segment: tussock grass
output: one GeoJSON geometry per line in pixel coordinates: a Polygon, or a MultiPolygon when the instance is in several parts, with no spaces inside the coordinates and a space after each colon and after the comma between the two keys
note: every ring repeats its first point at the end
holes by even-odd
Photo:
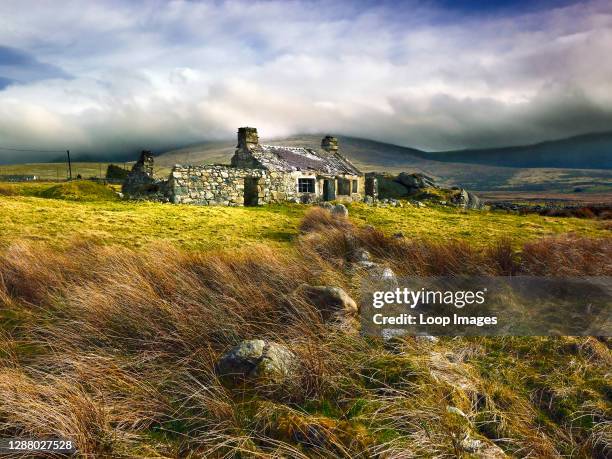
{"type": "Polygon", "coordinates": [[[66,437],[74,440],[85,457],[447,457],[466,456],[459,444],[465,429],[447,410],[447,405],[459,407],[470,420],[473,436],[490,439],[518,457],[605,456],[609,453],[609,343],[591,338],[456,338],[430,344],[403,337],[391,346],[324,323],[318,311],[295,291],[301,284],[341,286],[357,299],[354,275],[346,268],[356,247],[366,247],[377,261],[392,265],[398,273],[428,275],[457,273],[610,275],[610,239],[592,240],[576,236],[545,239],[518,247],[514,241],[502,240],[484,249],[464,241],[438,243],[398,238],[342,220],[331,219],[319,209],[311,210],[302,223],[295,250],[281,251],[262,245],[234,250],[195,252],[160,243],[144,250],[84,241],[61,250],[36,242],[14,242],[0,253],[0,437],[66,437]],[[302,363],[291,384],[281,391],[222,386],[214,369],[218,358],[241,339],[264,338],[287,345],[302,363]]]}
{"type": "Polygon", "coordinates": [[[118,200],[118,196],[112,188],[106,185],[92,181],[82,180],[66,182],[55,185],[43,190],[39,194],[40,197],[51,199],[57,199],[77,201],[111,201],[118,200]]]}

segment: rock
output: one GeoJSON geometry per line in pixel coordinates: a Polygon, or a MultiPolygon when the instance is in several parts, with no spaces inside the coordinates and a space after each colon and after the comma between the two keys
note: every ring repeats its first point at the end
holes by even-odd
{"type": "Polygon", "coordinates": [[[374,204],[374,198],[371,196],[366,195],[363,200],[365,204],[370,206],[374,204]]]}
{"type": "Polygon", "coordinates": [[[315,306],[321,313],[326,321],[331,318],[342,318],[348,316],[356,316],[358,313],[358,307],[356,303],[342,288],[329,286],[312,286],[304,284],[297,288],[298,293],[305,296],[309,302],[315,306]]]}
{"type": "Polygon", "coordinates": [[[421,189],[429,187],[438,188],[433,178],[420,173],[409,174],[402,171],[397,178],[397,181],[406,187],[410,189],[421,189]]]}
{"type": "Polygon", "coordinates": [[[386,281],[393,281],[398,280],[393,270],[388,267],[376,266],[369,270],[370,276],[376,279],[386,281]]]}
{"type": "Polygon", "coordinates": [[[447,410],[448,413],[458,416],[466,420],[468,420],[468,418],[466,414],[463,411],[456,407],[452,406],[447,406],[446,410],[447,410]]]}
{"type": "Polygon", "coordinates": [[[382,337],[385,342],[388,342],[400,337],[405,336],[408,332],[407,330],[403,329],[392,329],[386,328],[381,330],[382,337]]]}
{"type": "Polygon", "coordinates": [[[311,204],[314,200],[313,195],[312,195],[309,193],[305,193],[300,196],[300,203],[305,204],[311,204]]]}
{"type": "Polygon", "coordinates": [[[369,261],[371,257],[370,258],[370,253],[366,250],[362,248],[357,248],[352,252],[350,257],[352,261],[356,262],[365,261],[369,261]]]}
{"type": "Polygon", "coordinates": [[[253,381],[257,386],[262,380],[266,382],[281,383],[287,378],[292,377],[298,367],[296,356],[284,346],[273,342],[269,342],[259,339],[243,341],[222,356],[217,365],[217,371],[225,383],[231,386],[244,382],[253,381]]]}
{"type": "Polygon", "coordinates": [[[331,210],[332,214],[336,216],[348,217],[348,209],[342,204],[336,204],[331,210]]]}
{"type": "Polygon", "coordinates": [[[367,260],[361,260],[356,263],[360,268],[369,269],[378,266],[377,263],[367,260]]]}
{"type": "Polygon", "coordinates": [[[326,209],[331,211],[333,208],[334,206],[329,202],[326,201],[319,203],[319,207],[326,209]]]}
{"type": "Polygon", "coordinates": [[[439,338],[435,336],[429,335],[418,335],[420,336],[415,336],[415,340],[418,342],[422,342],[435,344],[435,343],[439,342],[439,338]]]}
{"type": "Polygon", "coordinates": [[[427,206],[422,202],[420,201],[416,201],[415,200],[414,205],[419,208],[423,208],[427,206]]]}
{"type": "Polygon", "coordinates": [[[451,198],[451,202],[457,206],[465,208],[474,209],[482,209],[484,206],[480,199],[474,194],[464,189],[460,189],[459,191],[454,194],[451,198]]]}
{"type": "Polygon", "coordinates": [[[472,453],[474,453],[481,449],[483,447],[483,443],[481,440],[473,439],[468,436],[468,437],[464,438],[461,443],[461,447],[464,451],[472,453]]]}
{"type": "Polygon", "coordinates": [[[460,446],[465,452],[470,453],[470,457],[482,459],[503,459],[508,457],[502,449],[489,440],[485,439],[478,439],[472,438],[469,434],[460,442],[460,446]]]}

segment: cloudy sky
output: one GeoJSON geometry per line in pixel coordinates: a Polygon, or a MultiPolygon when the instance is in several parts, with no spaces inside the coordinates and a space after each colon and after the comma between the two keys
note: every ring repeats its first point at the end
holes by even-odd
{"type": "MultiPolygon", "coordinates": [[[[233,139],[237,126],[257,126],[262,137],[276,137],[300,133],[329,133],[359,136],[430,150],[521,144],[612,128],[612,4],[609,0],[573,1],[373,1],[137,1],[59,1],[1,0],[0,5],[0,147],[119,153],[147,147],[156,150],[207,140],[233,139]]],[[[28,153],[0,150],[0,160],[19,155],[25,159],[28,153]]]]}

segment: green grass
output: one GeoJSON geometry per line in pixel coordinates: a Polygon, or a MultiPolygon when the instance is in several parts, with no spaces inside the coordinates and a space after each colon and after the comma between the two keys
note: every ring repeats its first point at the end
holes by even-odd
{"type": "MultiPolygon", "coordinates": [[[[605,442],[611,390],[609,381],[610,351],[607,343],[589,338],[443,338],[435,344],[404,338],[387,344],[320,322],[314,308],[294,293],[304,283],[342,286],[358,301],[358,290],[349,288],[359,277],[343,263],[350,253],[334,240],[310,233],[299,239],[302,252],[277,250],[292,247],[301,217],[310,207],[290,204],[254,208],[207,207],[118,200],[114,188],[88,182],[0,184],[0,306],[0,347],[0,432],[35,438],[51,432],[58,437],[76,438],[81,453],[90,457],[267,457],[279,452],[285,457],[379,457],[381,451],[389,451],[389,457],[409,452],[415,457],[476,457],[456,451],[457,438],[491,439],[516,457],[604,457],[605,451],[592,440],[605,442]],[[261,337],[290,346],[303,364],[294,377],[300,384],[289,397],[222,386],[214,374],[214,362],[239,340],[261,337]],[[193,252],[158,245],[149,250],[91,246],[55,250],[88,239],[135,249],[163,241],[187,250],[258,245],[248,250],[193,252]],[[450,405],[463,411],[470,420],[457,419],[447,412],[450,405]],[[18,244],[4,250],[9,243],[35,240],[45,244],[18,244]],[[340,250],[321,250],[326,240],[340,250]]],[[[609,236],[600,221],[460,210],[441,206],[386,208],[352,204],[349,215],[357,225],[374,225],[390,235],[401,230],[407,238],[462,239],[482,246],[506,235],[517,242],[557,233],[573,232],[593,236],[609,236]]],[[[413,263],[400,251],[386,251],[398,263],[413,263]]],[[[558,245],[566,263],[581,266],[573,255],[558,245]]],[[[347,227],[354,241],[364,231],[347,227]]],[[[427,255],[415,263],[429,264],[427,255]]],[[[383,249],[391,244],[377,238],[383,249]]]]}
{"type": "MultiPolygon", "coordinates": [[[[27,164],[0,165],[0,176],[5,175],[36,175],[39,180],[64,180],[68,178],[69,174],[67,164],[63,163],[29,163],[27,164]]],[[[110,163],[104,162],[72,162],[72,175],[75,180],[78,174],[83,178],[104,178],[106,173],[107,168],[110,163]]],[[[170,167],[155,167],[155,174],[161,177],[167,176],[170,171],[170,167]]],[[[133,165],[130,163],[112,163],[129,170],[133,165]]]]}
{"type": "MultiPolygon", "coordinates": [[[[180,248],[194,249],[244,246],[264,243],[288,247],[298,232],[298,223],[308,206],[286,204],[254,208],[242,207],[207,207],[117,200],[115,192],[96,183],[74,182],[57,185],[46,183],[4,184],[0,193],[0,225],[3,229],[0,235],[0,246],[20,239],[45,241],[55,246],[66,245],[75,240],[92,239],[99,243],[138,247],[160,240],[168,241],[180,248]]],[[[512,237],[518,243],[541,236],[570,232],[597,237],[609,236],[600,221],[586,219],[545,217],[534,215],[521,216],[495,212],[465,211],[443,206],[391,208],[370,207],[362,204],[352,204],[350,208],[350,215],[358,224],[375,226],[390,234],[401,232],[407,237],[428,238],[440,241],[463,239],[482,245],[503,237],[512,237]]]]}
{"type": "Polygon", "coordinates": [[[39,192],[39,197],[51,199],[56,199],[76,201],[115,201],[119,199],[118,195],[111,187],[91,181],[72,181],[58,184],[44,189],[39,192]]]}

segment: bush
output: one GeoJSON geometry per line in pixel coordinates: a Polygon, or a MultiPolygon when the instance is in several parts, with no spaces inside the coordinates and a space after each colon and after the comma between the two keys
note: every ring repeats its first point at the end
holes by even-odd
{"type": "Polygon", "coordinates": [[[106,175],[106,179],[113,180],[124,180],[130,172],[119,166],[113,164],[109,164],[107,168],[106,175]]]}

